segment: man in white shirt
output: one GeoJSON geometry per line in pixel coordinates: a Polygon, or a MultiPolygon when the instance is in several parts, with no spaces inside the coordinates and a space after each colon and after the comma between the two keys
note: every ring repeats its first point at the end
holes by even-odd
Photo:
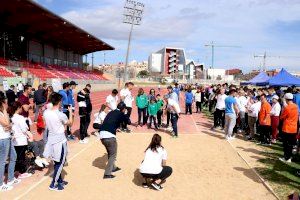
{"type": "Polygon", "coordinates": [[[24,86],[22,82],[20,81],[17,86],[17,95],[18,97],[22,94],[24,90],[24,86]]]}
{"type": "MultiPolygon", "coordinates": [[[[133,89],[134,85],[134,83],[130,82],[127,83],[125,83],[125,88],[124,88],[120,91],[120,95],[121,101],[125,103],[127,112],[127,116],[128,116],[130,120],[130,118],[132,110],[132,105],[134,100],[134,96],[133,98],[131,91],[133,89]]],[[[122,126],[122,130],[129,133],[130,131],[127,126],[128,125],[124,123],[122,126]]]]}
{"type": "Polygon", "coordinates": [[[71,125],[73,122],[73,115],[72,108],[68,106],[68,110],[70,114],[69,118],[62,112],[60,110],[62,102],[62,96],[57,93],[51,93],[50,100],[53,105],[52,109],[47,109],[44,113],[44,117],[46,128],[48,131],[48,138],[47,142],[45,146],[44,154],[45,158],[51,158],[54,162],[54,170],[53,179],[49,187],[50,190],[55,191],[62,191],[67,183],[66,181],[63,181],[61,174],[66,160],[67,152],[67,141],[65,133],[65,126],[71,125]]]}
{"type": "Polygon", "coordinates": [[[117,108],[118,100],[118,95],[117,97],[118,91],[116,89],[112,90],[112,92],[108,97],[107,95],[106,101],[106,105],[110,110],[111,111],[115,110],[117,108]]]}
{"type": "Polygon", "coordinates": [[[223,130],[224,129],[225,121],[225,100],[227,97],[227,95],[225,93],[225,89],[223,88],[221,88],[219,93],[216,98],[217,100],[216,107],[214,114],[214,126],[211,128],[214,129],[218,126],[221,126],[223,130]]]}
{"type": "Polygon", "coordinates": [[[279,130],[278,130],[280,118],[281,107],[278,101],[279,99],[280,98],[276,95],[273,95],[272,100],[272,106],[270,114],[271,115],[271,119],[272,137],[272,143],[276,143],[277,138],[278,136],[279,130]]]}
{"type": "Polygon", "coordinates": [[[256,123],[258,118],[258,114],[260,110],[261,106],[261,102],[255,96],[250,100],[252,104],[250,106],[249,104],[248,113],[248,123],[250,131],[250,134],[247,139],[250,140],[252,140],[256,134],[257,130],[256,127],[257,127],[256,123]]]}

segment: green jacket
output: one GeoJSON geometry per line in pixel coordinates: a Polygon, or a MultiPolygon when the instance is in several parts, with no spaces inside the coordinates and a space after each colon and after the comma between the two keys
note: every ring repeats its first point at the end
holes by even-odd
{"type": "Polygon", "coordinates": [[[157,103],[158,110],[161,110],[164,104],[164,101],[162,100],[158,100],[157,103]]]}
{"type": "Polygon", "coordinates": [[[157,103],[150,103],[148,106],[148,114],[154,116],[156,116],[158,111],[158,107],[157,103]]]}
{"type": "Polygon", "coordinates": [[[144,95],[137,96],[136,99],[136,103],[137,107],[142,109],[143,108],[147,107],[148,103],[148,100],[147,95],[143,94],[144,95]]]}

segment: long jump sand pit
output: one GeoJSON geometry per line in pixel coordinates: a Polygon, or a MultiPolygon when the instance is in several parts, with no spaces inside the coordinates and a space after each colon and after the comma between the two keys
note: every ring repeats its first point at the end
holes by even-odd
{"type": "MultiPolygon", "coordinates": [[[[210,199],[275,199],[273,195],[265,188],[258,178],[225,140],[202,133],[198,134],[188,134],[182,135],[177,139],[173,139],[167,134],[161,133],[163,140],[163,144],[168,152],[168,159],[167,164],[173,168],[173,174],[164,185],[163,191],[157,191],[150,189],[145,189],[141,187],[142,179],[137,170],[143,158],[143,153],[148,144],[154,132],[152,133],[132,133],[130,134],[118,133],[118,148],[117,165],[123,169],[116,173],[116,178],[111,180],[103,180],[102,178],[107,159],[106,157],[105,150],[100,141],[93,137],[88,145],[82,145],[80,153],[71,153],[77,156],[70,160],[69,166],[65,167],[65,179],[70,183],[63,192],[57,192],[49,191],[48,188],[51,178],[49,176],[26,193],[19,195],[19,199],[37,200],[56,199],[74,200],[85,199],[119,200],[126,199],[146,200],[147,199],[176,199],[181,200],[185,199],[189,200],[210,199]]],[[[74,147],[81,144],[73,144],[74,147]]],[[[14,199],[18,195],[13,195],[14,199]]]]}

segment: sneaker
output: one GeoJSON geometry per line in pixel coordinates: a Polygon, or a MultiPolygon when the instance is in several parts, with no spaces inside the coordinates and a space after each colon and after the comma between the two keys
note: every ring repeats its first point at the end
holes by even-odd
{"type": "Polygon", "coordinates": [[[49,186],[49,190],[54,191],[63,191],[64,190],[64,186],[63,188],[62,184],[58,184],[55,186],[51,185],[49,186]]]}
{"type": "Polygon", "coordinates": [[[153,187],[153,188],[159,191],[163,190],[162,189],[162,187],[158,184],[154,182],[150,185],[153,187]]]}
{"type": "Polygon", "coordinates": [[[89,138],[87,137],[85,137],[84,140],[85,141],[88,143],[89,142],[89,138]]]}
{"type": "Polygon", "coordinates": [[[59,183],[59,184],[64,187],[69,184],[68,183],[67,181],[63,181],[59,183]]]}
{"type": "Polygon", "coordinates": [[[291,163],[291,158],[287,160],[284,158],[279,158],[280,161],[284,162],[291,163]]]}
{"type": "Polygon", "coordinates": [[[13,189],[13,186],[5,185],[7,184],[2,184],[2,186],[0,186],[0,191],[8,191],[13,189]]]}
{"type": "Polygon", "coordinates": [[[46,158],[41,158],[42,163],[47,167],[48,165],[49,167],[49,163],[46,158]]]}
{"type": "Polygon", "coordinates": [[[85,140],[79,140],[79,143],[82,144],[86,144],[88,142],[85,140]]]}
{"type": "Polygon", "coordinates": [[[72,135],[68,135],[67,138],[68,141],[75,140],[75,137],[72,135]]]}
{"type": "Polygon", "coordinates": [[[148,184],[146,183],[142,183],[142,187],[145,188],[149,188],[148,184]]]}
{"type": "Polygon", "coordinates": [[[127,128],[128,129],[124,129],[124,132],[129,133],[131,133],[131,130],[127,128]]]}
{"type": "Polygon", "coordinates": [[[117,167],[111,172],[116,172],[121,170],[121,168],[117,167]]]}
{"type": "Polygon", "coordinates": [[[103,179],[112,179],[116,177],[113,175],[105,175],[104,174],[103,179]]]}
{"type": "Polygon", "coordinates": [[[27,178],[32,176],[32,174],[30,173],[24,173],[22,174],[21,174],[17,177],[20,179],[22,179],[27,178]]]}
{"type": "Polygon", "coordinates": [[[43,162],[41,159],[42,158],[36,158],[34,162],[35,162],[35,163],[38,167],[43,168],[44,167],[43,162]]]}
{"type": "Polygon", "coordinates": [[[12,186],[20,183],[22,181],[19,179],[15,178],[11,181],[7,182],[8,187],[9,186],[12,186]]]}

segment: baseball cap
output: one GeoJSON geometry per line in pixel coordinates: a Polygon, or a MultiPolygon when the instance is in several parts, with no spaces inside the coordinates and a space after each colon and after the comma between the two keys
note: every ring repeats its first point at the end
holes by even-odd
{"type": "Polygon", "coordinates": [[[285,99],[289,100],[293,100],[293,94],[291,93],[286,93],[284,96],[285,99]]]}
{"type": "Polygon", "coordinates": [[[71,86],[72,85],[79,85],[74,81],[70,81],[69,85],[71,86]]]}
{"type": "Polygon", "coordinates": [[[279,100],[279,99],[278,95],[275,95],[271,98],[274,99],[279,100]]]}

